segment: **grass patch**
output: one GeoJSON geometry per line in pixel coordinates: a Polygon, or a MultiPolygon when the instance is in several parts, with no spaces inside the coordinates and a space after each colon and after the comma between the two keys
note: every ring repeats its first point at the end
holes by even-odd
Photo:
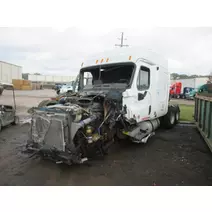
{"type": "Polygon", "coordinates": [[[179,105],[180,109],[180,120],[183,121],[194,121],[193,114],[194,116],[194,105],[179,105]]]}

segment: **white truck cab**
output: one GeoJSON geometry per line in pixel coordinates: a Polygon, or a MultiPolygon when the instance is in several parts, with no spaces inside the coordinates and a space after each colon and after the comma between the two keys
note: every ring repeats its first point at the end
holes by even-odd
{"type": "MultiPolygon", "coordinates": [[[[164,58],[158,54],[150,50],[145,49],[142,47],[132,47],[128,48],[124,48],[116,49],[98,54],[90,58],[82,64],[82,70],[90,70],[98,68],[103,69],[107,67],[110,67],[106,74],[103,76],[111,75],[111,77],[118,67],[124,66],[129,68],[123,69],[123,72],[120,71],[119,76],[119,81],[113,83],[119,83],[124,78],[122,82],[127,81],[126,76],[121,74],[125,72],[129,72],[128,77],[129,75],[128,85],[122,93],[122,101],[123,107],[126,106],[126,112],[125,117],[129,120],[134,120],[138,123],[150,120],[162,119],[168,112],[169,108],[173,107],[178,108],[171,115],[170,120],[173,124],[169,123],[169,125],[174,125],[178,121],[180,112],[178,106],[169,106],[169,95],[170,75],[168,69],[168,61],[164,58]]],[[[103,84],[109,84],[108,78],[105,82],[103,78],[103,84]]],[[[100,81],[102,76],[99,76],[100,81]]]]}
{"type": "Polygon", "coordinates": [[[40,108],[34,109],[32,120],[31,131],[31,135],[27,145],[27,149],[38,151],[54,160],[69,164],[76,163],[82,163],[94,155],[106,155],[108,149],[117,139],[122,140],[129,139],[133,142],[140,143],[146,143],[160,125],[169,128],[173,127],[178,121],[180,112],[179,107],[169,104],[169,89],[170,81],[167,62],[164,58],[153,52],[142,48],[121,48],[110,51],[101,53],[89,59],[83,63],[76,81],[75,82],[74,88],[78,88],[78,92],[66,98],[64,103],[52,105],[45,108],[40,108]],[[39,126],[45,126],[41,133],[39,126]],[[45,136],[41,136],[45,132],[45,136]]]}

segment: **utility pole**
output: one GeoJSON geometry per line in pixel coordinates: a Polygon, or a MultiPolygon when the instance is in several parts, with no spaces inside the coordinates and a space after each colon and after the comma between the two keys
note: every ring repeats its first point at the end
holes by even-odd
{"type": "Polygon", "coordinates": [[[128,40],[126,39],[124,39],[124,32],[121,32],[121,38],[117,38],[120,40],[121,40],[121,44],[115,44],[115,46],[123,47],[125,47],[123,46],[128,47],[128,45],[124,45],[123,42],[124,40],[128,40]]]}

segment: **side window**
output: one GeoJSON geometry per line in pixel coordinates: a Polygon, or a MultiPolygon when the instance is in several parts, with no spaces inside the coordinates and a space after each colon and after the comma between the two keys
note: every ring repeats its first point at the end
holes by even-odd
{"type": "Polygon", "coordinates": [[[84,85],[92,85],[93,83],[92,82],[93,78],[91,73],[89,72],[85,72],[84,75],[84,85]]]}
{"type": "Polygon", "coordinates": [[[149,88],[150,84],[150,70],[146,68],[141,67],[141,68],[138,75],[137,82],[137,89],[142,91],[143,90],[147,90],[149,88]]]}

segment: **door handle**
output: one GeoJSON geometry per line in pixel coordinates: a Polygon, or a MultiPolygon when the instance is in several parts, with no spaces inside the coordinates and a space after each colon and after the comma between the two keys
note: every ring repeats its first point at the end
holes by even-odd
{"type": "Polygon", "coordinates": [[[150,115],[151,111],[151,104],[149,107],[149,111],[148,115],[150,115]]]}

